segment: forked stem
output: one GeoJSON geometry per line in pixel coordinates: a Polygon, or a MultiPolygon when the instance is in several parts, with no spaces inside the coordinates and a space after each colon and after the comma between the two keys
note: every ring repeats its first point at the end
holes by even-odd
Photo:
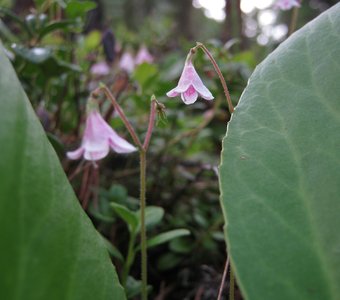
{"type": "Polygon", "coordinates": [[[103,90],[108,99],[109,99],[117,112],[122,120],[125,126],[129,132],[134,142],[137,146],[140,149],[144,148],[131,124],[127,118],[123,110],[120,106],[115,98],[112,94],[111,92],[106,86],[102,85],[102,86],[93,92],[93,94],[94,94],[100,90],[103,90]]]}
{"type": "MultiPolygon", "coordinates": [[[[151,97],[151,106],[148,127],[144,143],[142,144],[131,124],[128,120],[124,112],[109,89],[104,85],[102,85],[91,94],[95,97],[100,90],[103,90],[105,94],[110,100],[115,109],[121,118],[125,126],[129,132],[134,142],[139,147],[140,161],[140,201],[141,239],[141,280],[142,278],[141,297],[142,300],[147,300],[147,241],[145,220],[146,202],[146,154],[150,141],[154,125],[156,113],[157,109],[163,109],[162,104],[158,102],[154,95],[151,97]]],[[[126,284],[128,273],[134,258],[133,245],[135,237],[130,240],[128,257],[129,261],[126,263],[126,267],[123,272],[123,284],[126,284]]]]}

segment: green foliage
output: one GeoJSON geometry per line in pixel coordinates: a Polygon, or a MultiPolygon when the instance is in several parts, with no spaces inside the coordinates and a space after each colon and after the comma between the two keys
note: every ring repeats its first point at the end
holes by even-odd
{"type": "Polygon", "coordinates": [[[1,245],[0,266],[1,264],[0,285],[2,298],[7,300],[16,299],[98,299],[125,299],[124,292],[120,285],[115,271],[109,259],[104,243],[81,208],[53,150],[22,89],[13,69],[3,51],[3,47],[0,43],[0,73],[7,76],[0,76],[0,109],[1,113],[0,124],[0,144],[3,145],[0,163],[0,225],[1,245]]]}
{"type": "Polygon", "coordinates": [[[148,240],[147,245],[148,248],[151,248],[156,246],[167,242],[180,237],[182,236],[189,235],[190,233],[190,231],[185,229],[176,229],[166,232],[164,232],[153,237],[148,240]]]}
{"type": "Polygon", "coordinates": [[[71,19],[78,17],[84,17],[87,12],[93,9],[97,6],[95,2],[91,1],[84,1],[72,0],[67,3],[65,10],[67,17],[71,19]]]}
{"type": "Polygon", "coordinates": [[[339,83],[340,63],[339,48],[340,4],[337,4],[281,44],[254,72],[228,127],[227,135],[223,142],[222,163],[220,170],[221,199],[226,219],[226,233],[232,265],[236,273],[239,284],[246,299],[339,299],[340,289],[340,245],[339,231],[340,225],[339,211],[340,177],[339,169],[340,129],[339,83]]]}

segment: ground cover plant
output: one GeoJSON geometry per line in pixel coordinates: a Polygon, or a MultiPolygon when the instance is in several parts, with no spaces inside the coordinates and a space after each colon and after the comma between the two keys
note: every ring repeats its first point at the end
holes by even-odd
{"type": "Polygon", "coordinates": [[[0,294],[3,299],[300,299],[340,299],[339,179],[340,121],[339,90],[340,56],[340,5],[327,1],[272,1],[267,4],[247,1],[223,1],[219,11],[224,21],[203,1],[79,1],[17,1],[0,1],[0,141],[2,157],[0,161],[0,214],[1,257],[0,294]]]}

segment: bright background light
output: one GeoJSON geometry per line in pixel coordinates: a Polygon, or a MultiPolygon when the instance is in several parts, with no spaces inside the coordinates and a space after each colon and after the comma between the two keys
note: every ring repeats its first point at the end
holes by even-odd
{"type": "MultiPolygon", "coordinates": [[[[275,20],[276,22],[278,12],[273,8],[275,0],[241,0],[241,9],[245,16],[243,20],[244,24],[244,32],[247,37],[256,37],[258,43],[262,45],[266,45],[272,40],[280,41],[286,36],[288,28],[285,24],[279,24],[275,25],[275,20]],[[258,10],[257,17],[257,21],[253,13],[256,9],[258,10]]],[[[220,22],[224,21],[226,17],[225,12],[226,0],[198,0],[193,0],[193,6],[199,9],[203,9],[205,16],[220,22]]],[[[227,0],[228,1],[235,1],[233,0],[227,0]]]]}
{"type": "Polygon", "coordinates": [[[204,10],[205,15],[209,18],[215,19],[216,21],[220,21],[220,22],[224,20],[226,16],[225,15],[225,10],[224,12],[225,4],[226,6],[225,0],[193,0],[193,6],[197,8],[203,8],[204,10]]]}
{"type": "Polygon", "coordinates": [[[244,13],[248,13],[252,12],[255,8],[260,9],[264,9],[268,8],[273,5],[274,1],[275,0],[241,0],[241,9],[244,13]]]}
{"type": "MultiPolygon", "coordinates": [[[[226,18],[224,9],[226,4],[226,0],[193,0],[193,6],[197,8],[203,8],[205,15],[209,18],[215,19],[217,21],[222,21],[226,18]]],[[[273,5],[275,0],[241,0],[241,10],[245,13],[249,13],[255,9],[255,8],[260,9],[264,9],[268,8],[273,5]]],[[[228,1],[234,1],[230,0],[228,1]]]]}

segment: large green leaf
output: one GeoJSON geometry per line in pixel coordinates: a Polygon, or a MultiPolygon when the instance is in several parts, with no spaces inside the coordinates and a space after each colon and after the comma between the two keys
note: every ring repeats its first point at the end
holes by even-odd
{"type": "Polygon", "coordinates": [[[283,43],[255,70],[228,127],[227,135],[223,143],[222,164],[220,170],[220,182],[222,193],[222,204],[226,220],[226,232],[228,247],[237,278],[246,299],[304,300],[340,299],[340,113],[340,5],[339,3],[300,30],[283,43]]]}
{"type": "Polygon", "coordinates": [[[104,243],[81,208],[50,144],[23,91],[11,65],[6,57],[0,43],[0,143],[1,147],[0,176],[0,282],[1,299],[12,300],[23,299],[27,300],[104,299],[125,299],[124,291],[119,284],[116,273],[110,260],[104,243]]]}

